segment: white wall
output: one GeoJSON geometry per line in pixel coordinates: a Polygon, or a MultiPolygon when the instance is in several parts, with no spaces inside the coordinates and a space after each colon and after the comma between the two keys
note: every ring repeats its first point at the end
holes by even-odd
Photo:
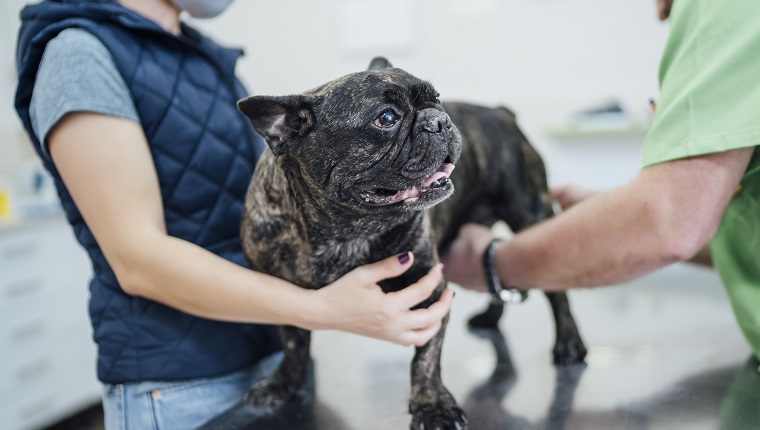
{"type": "MultiPolygon", "coordinates": [[[[635,175],[638,168],[641,136],[624,141],[591,141],[578,144],[550,139],[544,132],[546,127],[564,120],[571,112],[613,97],[637,109],[644,109],[648,99],[657,95],[657,64],[667,32],[667,25],[656,21],[655,0],[390,0],[288,0],[266,1],[237,0],[223,16],[196,24],[224,44],[244,47],[246,54],[237,71],[253,92],[260,94],[298,93],[338,76],[365,68],[374,55],[386,55],[395,65],[434,83],[444,99],[455,99],[487,104],[505,104],[516,110],[526,132],[545,157],[553,181],[574,180],[603,186],[621,183],[635,175]]],[[[0,175],[9,174],[31,151],[13,138],[20,130],[11,104],[14,87],[13,56],[18,12],[23,0],[7,0],[1,3],[0,58],[0,137],[0,175]]]]}
{"type": "Polygon", "coordinates": [[[13,105],[13,99],[15,92],[16,77],[15,66],[15,49],[16,35],[19,24],[18,16],[24,0],[5,0],[0,3],[0,182],[9,181],[17,175],[22,164],[34,154],[26,142],[21,128],[20,121],[16,115],[13,105]]]}
{"type": "Polygon", "coordinates": [[[667,24],[656,19],[655,0],[388,0],[381,2],[370,0],[280,0],[272,2],[238,0],[225,14],[214,20],[196,23],[223,42],[244,47],[246,54],[238,70],[251,91],[260,94],[283,94],[303,91],[335,77],[365,68],[374,55],[386,55],[393,64],[434,83],[444,99],[454,99],[487,104],[505,104],[517,112],[525,131],[547,160],[552,182],[569,180],[604,187],[623,183],[635,176],[639,168],[641,135],[623,139],[594,139],[583,142],[558,141],[545,136],[545,128],[564,121],[570,113],[609,99],[618,99],[635,111],[648,110],[648,99],[657,97],[657,75],[660,55],[667,35],[667,24]],[[368,12],[347,24],[345,14],[358,6],[368,12]],[[367,49],[355,49],[352,39],[367,39],[367,49]],[[371,46],[377,39],[388,38],[388,48],[371,46]],[[346,38],[344,27],[365,29],[346,38]],[[399,45],[399,32],[406,36],[407,43],[399,45]]]}

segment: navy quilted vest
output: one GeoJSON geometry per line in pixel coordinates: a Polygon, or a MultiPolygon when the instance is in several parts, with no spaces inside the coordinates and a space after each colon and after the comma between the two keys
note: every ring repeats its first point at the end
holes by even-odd
{"type": "MultiPolygon", "coordinates": [[[[183,27],[184,36],[178,37],[166,32],[152,22],[110,0],[59,0],[43,2],[23,9],[17,56],[19,82],[15,102],[17,111],[38,152],[41,146],[32,132],[28,110],[37,70],[47,42],[64,29],[75,27],[91,32],[107,47],[130,90],[147,137],[158,174],[168,234],[194,243],[240,265],[246,265],[241,248],[239,229],[244,197],[256,162],[264,146],[263,140],[255,133],[245,117],[237,111],[235,102],[247,94],[234,75],[234,66],[241,52],[222,48],[187,26],[183,27]]],[[[79,242],[84,246],[93,262],[94,276],[90,285],[91,296],[89,308],[98,350],[98,377],[102,382],[113,383],[146,380],[175,380],[215,376],[243,368],[280,348],[274,327],[220,322],[195,317],[143,298],[128,296],[121,289],[115,276],[52,163],[43,157],[43,161],[53,177],[65,212],[79,242]]]]}

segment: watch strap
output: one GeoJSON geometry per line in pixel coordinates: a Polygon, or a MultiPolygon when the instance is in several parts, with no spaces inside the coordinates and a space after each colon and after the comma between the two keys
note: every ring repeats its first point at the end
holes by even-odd
{"type": "Polygon", "coordinates": [[[496,248],[501,241],[500,239],[495,239],[490,242],[483,255],[482,262],[488,290],[495,300],[507,303],[522,303],[527,299],[528,295],[527,291],[520,290],[515,288],[504,288],[499,278],[494,265],[494,260],[496,248]]]}

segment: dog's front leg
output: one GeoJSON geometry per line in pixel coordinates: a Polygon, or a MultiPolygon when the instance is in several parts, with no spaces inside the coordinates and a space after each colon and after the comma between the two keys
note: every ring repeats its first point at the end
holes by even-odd
{"type": "Polygon", "coordinates": [[[411,375],[411,394],[409,406],[409,410],[412,416],[411,430],[420,430],[437,429],[444,430],[461,430],[467,428],[467,419],[465,413],[457,404],[454,398],[442,383],[440,372],[440,357],[445,330],[449,316],[445,316],[440,331],[424,346],[416,348],[416,352],[412,362],[411,375]]]}
{"type": "Polygon", "coordinates": [[[249,405],[271,409],[276,409],[294,399],[296,394],[305,387],[310,356],[310,331],[290,326],[280,326],[279,331],[284,351],[284,357],[276,371],[271,375],[255,384],[248,392],[245,397],[245,402],[249,405]]]}

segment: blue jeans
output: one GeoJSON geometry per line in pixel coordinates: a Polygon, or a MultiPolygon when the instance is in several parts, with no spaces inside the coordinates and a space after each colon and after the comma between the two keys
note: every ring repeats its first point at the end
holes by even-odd
{"type": "Polygon", "coordinates": [[[171,429],[186,430],[196,428],[240,402],[248,388],[254,383],[273,372],[283,357],[280,352],[267,357],[248,369],[217,377],[176,382],[170,381],[149,381],[119,384],[104,384],[103,406],[105,417],[105,430],[164,430],[171,429]]]}

